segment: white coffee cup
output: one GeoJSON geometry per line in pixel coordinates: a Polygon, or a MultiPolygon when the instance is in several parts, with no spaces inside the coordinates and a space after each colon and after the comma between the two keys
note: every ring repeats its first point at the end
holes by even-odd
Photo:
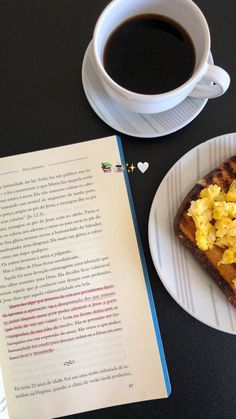
{"type": "Polygon", "coordinates": [[[104,9],[97,22],[94,30],[93,39],[93,51],[97,73],[102,84],[108,94],[115,102],[131,111],[143,113],[158,113],[172,108],[180,103],[188,96],[199,98],[214,98],[220,96],[225,93],[229,86],[230,82],[230,78],[227,72],[221,68],[215,65],[208,64],[208,59],[210,52],[210,34],[207,22],[203,14],[196,4],[191,0],[114,0],[104,9]],[[184,84],[173,90],[159,94],[142,94],[133,92],[124,88],[115,82],[109,75],[104,68],[103,57],[104,49],[107,41],[112,32],[125,21],[130,18],[142,14],[157,14],[166,16],[180,24],[188,33],[192,39],[195,48],[196,60],[195,68],[192,75],[184,84]],[[204,79],[210,83],[200,83],[204,79]]]}

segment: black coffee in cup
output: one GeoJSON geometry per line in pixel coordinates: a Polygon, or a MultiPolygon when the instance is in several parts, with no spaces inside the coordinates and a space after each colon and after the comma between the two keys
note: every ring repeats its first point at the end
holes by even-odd
{"type": "Polygon", "coordinates": [[[143,94],[161,94],[175,89],[183,84],[190,78],[194,71],[196,58],[194,46],[190,36],[184,28],[177,22],[167,17],[155,14],[143,14],[131,18],[122,23],[110,36],[106,43],[103,57],[104,67],[111,78],[121,86],[131,91],[143,94]]]}

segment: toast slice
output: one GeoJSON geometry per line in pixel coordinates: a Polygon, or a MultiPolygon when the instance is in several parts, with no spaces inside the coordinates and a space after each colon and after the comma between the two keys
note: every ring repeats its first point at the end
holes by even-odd
{"type": "Polygon", "coordinates": [[[232,181],[236,179],[236,155],[229,158],[222,163],[221,166],[215,169],[197,182],[197,183],[184,199],[176,215],[174,222],[174,230],[181,242],[201,264],[203,268],[207,271],[214,281],[224,293],[227,299],[235,309],[236,307],[236,263],[226,264],[219,264],[220,261],[225,250],[215,245],[214,245],[212,249],[202,250],[197,246],[195,236],[196,228],[192,217],[188,216],[187,212],[190,206],[192,200],[195,200],[199,198],[200,191],[212,184],[215,184],[221,187],[222,191],[227,192],[232,181]]]}

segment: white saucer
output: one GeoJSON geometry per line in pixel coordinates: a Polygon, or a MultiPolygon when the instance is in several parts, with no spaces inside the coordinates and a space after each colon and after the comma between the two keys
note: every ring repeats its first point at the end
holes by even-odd
{"type": "MultiPolygon", "coordinates": [[[[131,136],[144,138],[160,137],[175,132],[188,124],[198,115],[207,103],[207,99],[186,98],[181,104],[170,110],[161,113],[151,114],[141,114],[129,111],[116,104],[108,95],[101,84],[97,75],[92,52],[91,41],[86,51],[83,62],[82,69],[82,81],[84,90],[89,103],[97,115],[107,124],[118,131],[131,136]]],[[[208,62],[213,63],[212,57],[210,54],[208,62]]]]}
{"type": "Polygon", "coordinates": [[[211,327],[224,332],[236,335],[236,310],[227,301],[223,293],[202,267],[182,245],[174,234],[174,218],[183,199],[196,183],[196,181],[221,164],[223,160],[236,154],[236,132],[208,140],[189,151],[171,168],[162,181],[157,190],[151,208],[149,220],[149,242],[152,258],[159,277],[169,293],[182,308],[198,320],[211,327]]]}

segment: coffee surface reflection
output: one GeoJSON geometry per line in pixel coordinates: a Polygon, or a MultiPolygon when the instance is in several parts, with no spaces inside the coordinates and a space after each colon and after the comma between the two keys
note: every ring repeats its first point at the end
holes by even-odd
{"type": "Polygon", "coordinates": [[[122,87],[134,92],[144,94],[161,94],[175,89],[185,83],[192,76],[195,66],[195,49],[190,36],[182,26],[170,18],[155,14],[143,14],[128,19],[112,32],[106,43],[104,50],[103,59],[105,69],[111,78],[122,87]]]}

